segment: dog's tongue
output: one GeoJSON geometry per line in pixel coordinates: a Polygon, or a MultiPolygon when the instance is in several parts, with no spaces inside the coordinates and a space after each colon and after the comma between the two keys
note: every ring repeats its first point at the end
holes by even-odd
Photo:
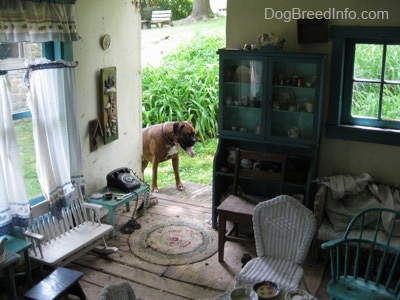
{"type": "Polygon", "coordinates": [[[190,156],[191,157],[192,157],[196,154],[195,153],[192,148],[193,147],[188,147],[187,146],[186,151],[190,156]]]}

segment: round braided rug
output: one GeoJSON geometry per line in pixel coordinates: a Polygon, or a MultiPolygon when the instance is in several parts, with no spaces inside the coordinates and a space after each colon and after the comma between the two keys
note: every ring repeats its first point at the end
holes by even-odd
{"type": "Polygon", "coordinates": [[[150,228],[144,228],[137,230],[130,235],[129,240],[130,249],[133,254],[148,262],[161,265],[179,265],[195,263],[207,259],[216,253],[218,248],[217,237],[216,231],[210,226],[206,224],[196,223],[192,220],[173,219],[169,220],[164,219],[158,223],[152,224],[150,228]]]}

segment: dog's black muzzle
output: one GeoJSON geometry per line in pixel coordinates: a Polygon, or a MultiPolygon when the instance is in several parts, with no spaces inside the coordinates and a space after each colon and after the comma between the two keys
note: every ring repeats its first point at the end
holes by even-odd
{"type": "Polygon", "coordinates": [[[196,138],[195,138],[194,134],[188,134],[184,136],[182,140],[181,138],[179,142],[181,147],[185,150],[186,150],[186,148],[194,146],[196,142],[196,138]]]}

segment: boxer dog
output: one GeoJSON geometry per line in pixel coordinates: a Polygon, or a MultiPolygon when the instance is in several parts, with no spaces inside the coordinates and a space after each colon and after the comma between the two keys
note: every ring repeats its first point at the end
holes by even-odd
{"type": "Polygon", "coordinates": [[[175,177],[176,186],[178,190],[183,191],[184,187],[181,181],[179,171],[179,151],[181,146],[191,157],[195,156],[192,147],[196,143],[195,130],[191,122],[179,122],[166,122],[162,124],[157,124],[143,129],[142,134],[143,145],[142,164],[142,173],[144,171],[150,161],[152,164],[152,175],[151,192],[158,192],[157,178],[158,174],[158,167],[159,163],[171,159],[175,177]]]}

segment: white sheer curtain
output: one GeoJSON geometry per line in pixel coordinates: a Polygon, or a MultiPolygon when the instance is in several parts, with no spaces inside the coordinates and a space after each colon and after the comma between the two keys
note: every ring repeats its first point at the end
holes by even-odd
{"type": "Polygon", "coordinates": [[[12,119],[11,102],[9,84],[6,72],[0,72],[0,160],[0,235],[11,233],[14,225],[25,227],[29,225],[30,219],[30,208],[24,184],[21,165],[14,127],[14,123],[12,119]]]}
{"type": "Polygon", "coordinates": [[[60,61],[43,63],[30,67],[30,95],[28,101],[31,110],[38,176],[44,197],[51,203],[52,213],[59,218],[61,209],[68,204],[74,188],[72,183],[77,181],[82,188],[83,186],[82,157],[78,121],[77,99],[75,85],[75,69],[76,63],[60,61]]]}

